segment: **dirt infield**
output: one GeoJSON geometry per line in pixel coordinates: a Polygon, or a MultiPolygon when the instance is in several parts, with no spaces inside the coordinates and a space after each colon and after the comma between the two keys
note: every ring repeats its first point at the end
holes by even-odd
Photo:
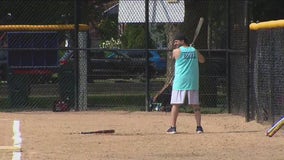
{"type": "MultiPolygon", "coordinates": [[[[117,112],[90,111],[86,112],[67,112],[63,113],[43,112],[28,112],[6,113],[0,113],[0,146],[7,145],[12,145],[12,133],[12,122],[16,119],[20,120],[23,142],[22,146],[23,150],[22,155],[22,160],[124,160],[128,159],[137,160],[236,160],[284,160],[284,138],[283,129],[277,132],[273,137],[269,138],[264,135],[265,131],[271,125],[265,125],[254,122],[245,122],[243,117],[227,114],[203,115],[202,120],[205,133],[199,135],[195,133],[195,123],[193,114],[181,113],[178,122],[178,134],[174,135],[169,135],[165,133],[169,123],[170,114],[161,112],[117,112]],[[114,129],[116,133],[110,134],[78,134],[81,132],[94,131],[104,129],[114,129]]],[[[4,153],[0,151],[0,159],[7,160],[12,159],[12,153],[4,153]]]]}

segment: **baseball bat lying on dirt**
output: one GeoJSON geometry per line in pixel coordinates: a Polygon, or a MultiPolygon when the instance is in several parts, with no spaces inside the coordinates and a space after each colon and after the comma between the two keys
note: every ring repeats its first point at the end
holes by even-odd
{"type": "Polygon", "coordinates": [[[113,129],[108,129],[106,130],[100,130],[92,131],[88,131],[74,132],[70,134],[108,134],[115,133],[115,130],[113,129]]]}

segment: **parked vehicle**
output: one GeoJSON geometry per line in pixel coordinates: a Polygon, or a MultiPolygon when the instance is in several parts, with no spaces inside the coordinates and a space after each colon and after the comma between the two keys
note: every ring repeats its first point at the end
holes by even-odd
{"type": "MultiPolygon", "coordinates": [[[[105,51],[99,50],[101,51],[96,51],[88,52],[88,62],[87,60],[88,69],[87,73],[88,77],[88,82],[91,82],[96,79],[127,79],[131,78],[144,79],[146,75],[145,67],[146,65],[146,60],[143,52],[127,52],[119,50],[103,50],[105,51]]],[[[150,79],[151,78],[160,73],[164,73],[166,69],[166,65],[165,60],[162,59],[157,52],[151,50],[151,55],[149,58],[150,61],[149,68],[150,79]]],[[[1,80],[6,80],[7,68],[7,57],[3,57],[3,64],[1,63],[0,68],[0,72],[1,80]]],[[[65,65],[69,60],[72,64],[73,59],[72,52],[67,51],[64,55],[59,61],[60,65],[65,65]]],[[[55,81],[51,74],[44,78],[41,74],[40,83],[44,83],[50,81],[55,81]]],[[[0,63],[2,60],[0,56],[0,63]]]]}
{"type": "MultiPolygon", "coordinates": [[[[92,82],[95,79],[119,79],[140,78],[145,77],[146,74],[145,69],[146,61],[142,59],[138,58],[133,58],[116,50],[105,50],[103,51],[97,51],[89,52],[88,55],[88,82],[92,82]]],[[[156,72],[153,66],[150,66],[150,75],[152,75],[156,72]]]]}
{"type": "MultiPolygon", "coordinates": [[[[159,53],[158,51],[154,50],[150,50],[149,53],[149,59],[150,65],[154,67],[154,69],[156,72],[156,74],[161,75],[166,73],[166,66],[167,68],[166,58],[162,57],[159,53]]],[[[132,58],[137,58],[146,60],[146,51],[142,50],[126,50],[124,51],[120,51],[120,52],[125,54],[132,58]]]]}

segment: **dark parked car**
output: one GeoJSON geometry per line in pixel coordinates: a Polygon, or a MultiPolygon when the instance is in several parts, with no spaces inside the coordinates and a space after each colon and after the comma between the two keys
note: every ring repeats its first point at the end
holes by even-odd
{"type": "MultiPolygon", "coordinates": [[[[153,66],[153,67],[156,72],[156,74],[161,75],[166,73],[166,66],[167,68],[166,58],[162,57],[159,53],[158,51],[154,50],[150,50],[149,53],[149,61],[151,66],[153,66]]],[[[137,58],[146,60],[146,51],[140,50],[125,50],[120,52],[123,53],[127,55],[132,58],[137,58]]]]}
{"type": "MultiPolygon", "coordinates": [[[[103,51],[99,51],[89,52],[88,55],[88,81],[91,82],[95,79],[119,79],[138,78],[145,77],[146,73],[145,72],[145,67],[146,61],[142,59],[136,58],[132,58],[130,57],[126,54],[121,53],[116,50],[105,50],[103,51]]],[[[155,73],[153,66],[149,66],[151,75],[155,73]]]]}

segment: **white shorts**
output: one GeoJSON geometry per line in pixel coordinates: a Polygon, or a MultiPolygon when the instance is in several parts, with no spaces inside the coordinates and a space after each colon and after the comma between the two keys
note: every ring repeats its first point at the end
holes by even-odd
{"type": "Polygon", "coordinates": [[[199,105],[199,91],[195,90],[172,90],[171,99],[171,104],[184,104],[186,95],[187,93],[188,99],[188,105],[199,105]]]}

